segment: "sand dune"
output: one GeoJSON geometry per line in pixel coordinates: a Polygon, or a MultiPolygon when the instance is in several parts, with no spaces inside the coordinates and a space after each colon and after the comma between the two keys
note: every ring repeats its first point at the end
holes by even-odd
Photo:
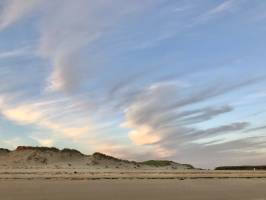
{"type": "Polygon", "coordinates": [[[194,168],[190,165],[177,163],[172,161],[152,160],[140,162],[124,160],[120,159],[100,153],[95,153],[91,155],[85,155],[74,149],[66,149],[60,150],[56,148],[40,147],[31,147],[19,146],[16,150],[12,151],[5,149],[0,149],[0,179],[52,179],[75,180],[117,179],[186,179],[219,178],[266,178],[266,171],[262,170],[252,171],[254,170],[199,170],[194,168]]]}
{"type": "Polygon", "coordinates": [[[181,164],[171,161],[159,161],[153,160],[141,162],[123,160],[100,153],[95,153],[91,155],[85,155],[78,151],[73,149],[66,149],[60,150],[56,148],[38,147],[25,147],[21,146],[12,152],[6,149],[0,149],[0,199],[9,200],[24,200],[28,199],[41,200],[47,199],[51,200],[90,199],[106,199],[113,200],[132,199],[144,200],[151,199],[155,200],[159,199],[170,200],[180,199],[185,200],[193,199],[202,200],[226,200],[231,199],[240,200],[266,200],[266,194],[265,190],[266,184],[266,171],[260,170],[255,171],[251,170],[246,171],[244,170],[200,170],[194,169],[191,165],[181,164]]]}
{"type": "Polygon", "coordinates": [[[40,147],[33,147],[19,146],[16,150],[12,151],[5,149],[0,149],[0,168],[35,169],[33,168],[44,169],[89,169],[93,170],[102,169],[125,169],[129,170],[136,169],[147,169],[176,170],[194,169],[193,166],[186,164],[181,164],[171,161],[161,161],[153,160],[141,162],[131,161],[119,159],[117,158],[100,153],[95,153],[91,155],[85,155],[78,151],[74,149],[66,149],[60,150],[56,148],[40,147]]]}

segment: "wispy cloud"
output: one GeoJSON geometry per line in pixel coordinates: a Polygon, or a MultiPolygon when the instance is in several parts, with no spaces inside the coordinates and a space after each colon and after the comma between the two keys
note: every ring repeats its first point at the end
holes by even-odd
{"type": "Polygon", "coordinates": [[[14,149],[18,146],[23,144],[25,142],[19,137],[14,137],[16,138],[7,139],[3,139],[0,141],[0,145],[5,148],[10,148],[14,149]]]}
{"type": "Polygon", "coordinates": [[[13,49],[9,51],[0,52],[0,60],[3,59],[9,59],[25,56],[30,55],[34,55],[33,50],[33,48],[29,46],[24,46],[26,47],[16,48],[18,49],[13,49]]]}
{"type": "MultiPolygon", "coordinates": [[[[135,100],[128,107],[125,111],[125,121],[122,126],[130,129],[129,136],[133,143],[140,145],[154,145],[155,149],[161,148],[174,154],[178,149],[177,147],[186,143],[206,138],[208,139],[217,135],[224,136],[228,133],[232,133],[244,130],[250,125],[248,122],[235,122],[206,129],[195,128],[195,125],[209,121],[221,115],[228,113],[233,112],[233,108],[227,105],[219,107],[204,107],[200,109],[190,110],[187,109],[187,105],[195,105],[201,102],[207,101],[215,96],[221,95],[230,92],[233,87],[225,86],[225,88],[215,89],[215,95],[209,90],[209,95],[205,96],[206,95],[204,90],[195,95],[191,94],[185,99],[182,93],[182,88],[178,88],[177,85],[169,84],[164,84],[160,85],[156,84],[156,87],[149,87],[143,90],[135,100]]],[[[244,84],[237,83],[238,87],[242,87],[246,85],[244,84]]],[[[165,154],[169,156],[171,154],[165,154]]]]}
{"type": "Polygon", "coordinates": [[[87,1],[81,0],[77,1],[67,1],[63,4],[53,4],[50,8],[49,12],[45,12],[41,29],[40,50],[42,56],[50,60],[53,66],[53,70],[48,80],[48,88],[55,91],[58,90],[68,91],[78,86],[86,80],[90,79],[104,62],[104,57],[99,57],[97,62],[95,59],[96,55],[92,53],[84,56],[83,57],[81,52],[86,48],[89,48],[93,43],[101,38],[116,27],[116,25],[122,22],[124,17],[142,10],[149,1],[148,1],[140,6],[139,1],[130,2],[118,1],[115,3],[87,1]],[[99,17],[97,13],[107,13],[99,17]],[[79,12],[79,17],[75,14],[79,12]]]}
{"type": "Polygon", "coordinates": [[[38,100],[32,102],[28,101],[16,103],[10,103],[18,100],[11,97],[1,96],[0,113],[5,117],[10,120],[22,125],[34,125],[50,130],[55,133],[67,138],[77,138],[84,134],[88,134],[92,130],[92,126],[90,121],[81,117],[83,113],[79,113],[81,110],[66,99],[61,101],[55,100],[38,100]],[[64,103],[64,106],[61,104],[64,103]]]}
{"type": "Polygon", "coordinates": [[[247,133],[251,132],[264,131],[266,130],[266,126],[257,126],[259,127],[251,128],[245,131],[247,133]]]}
{"type": "MultiPolygon", "coordinates": [[[[236,39],[240,32],[229,32],[224,41],[219,40],[221,30],[211,26],[213,32],[209,32],[211,21],[218,19],[226,23],[233,21],[228,16],[238,16],[245,1],[228,0],[216,2],[208,1],[197,3],[178,1],[148,0],[144,2],[140,0],[132,1],[121,0],[113,1],[72,0],[56,1],[32,0],[27,1],[17,0],[5,0],[0,3],[0,25],[1,43],[0,57],[1,61],[0,78],[0,116],[12,125],[32,129],[25,141],[12,136],[1,139],[0,145],[11,146],[21,143],[32,143],[45,146],[69,144],[92,151],[101,151],[126,158],[142,159],[147,158],[173,158],[188,161],[184,157],[200,162],[199,155],[208,161],[208,155],[213,159],[218,155],[230,161],[230,152],[244,159],[251,158],[251,152],[260,155],[264,148],[263,143],[250,137],[264,130],[263,120],[257,123],[261,126],[255,126],[250,118],[244,118],[242,114],[248,115],[254,107],[254,112],[261,111],[256,104],[259,97],[262,102],[266,94],[258,94],[251,98],[243,90],[260,83],[264,76],[263,60],[257,59],[264,47],[255,48],[261,52],[251,52],[250,47],[255,40],[249,41],[245,52],[241,52],[245,44],[232,44],[231,39],[236,39]],[[245,56],[251,60],[256,57],[255,65],[247,63],[240,67],[235,63],[218,71],[218,66],[214,63],[223,63],[228,57],[225,47],[230,49],[230,57],[245,56]],[[14,26],[24,19],[28,27],[14,26]],[[204,24],[208,28],[197,26],[188,28],[187,24],[198,25],[204,24]],[[27,41],[27,46],[20,46],[20,40],[27,41]],[[263,69],[259,71],[254,70],[260,63],[263,69]],[[243,109],[247,104],[248,100],[249,109],[243,109]],[[239,152],[242,148],[247,154],[239,152]],[[260,145],[256,150],[255,144],[260,145]]],[[[242,37],[256,34],[266,35],[253,30],[242,37]]],[[[245,34],[243,26],[240,34],[245,34]]]]}
{"type": "Polygon", "coordinates": [[[46,138],[42,138],[34,136],[32,136],[32,140],[33,139],[38,142],[39,145],[42,146],[50,147],[54,145],[54,140],[52,139],[46,138]]]}
{"type": "Polygon", "coordinates": [[[22,18],[30,13],[42,0],[30,0],[26,1],[14,0],[5,0],[3,4],[4,4],[2,11],[1,9],[0,20],[0,30],[4,30],[3,29],[8,27],[8,26],[12,25],[22,18]]]}
{"type": "Polygon", "coordinates": [[[225,0],[225,1],[212,9],[206,14],[209,15],[214,15],[219,14],[225,12],[229,10],[233,7],[236,2],[236,0],[225,0]]]}
{"type": "MultiPolygon", "coordinates": [[[[3,10],[1,13],[0,30],[12,25],[38,8],[39,10],[38,17],[41,22],[40,29],[40,56],[49,60],[53,67],[52,71],[47,80],[47,88],[53,91],[69,91],[76,87],[93,76],[95,70],[98,70],[105,57],[95,58],[99,56],[92,53],[96,49],[91,49],[89,54],[83,55],[82,51],[87,48],[104,35],[107,35],[110,30],[114,30],[117,24],[121,23],[125,16],[129,16],[133,14],[137,14],[142,10],[148,7],[148,5],[156,4],[156,1],[147,1],[144,3],[140,1],[128,2],[118,0],[115,3],[98,1],[89,1],[79,0],[74,2],[70,0],[66,0],[63,4],[57,1],[46,3],[42,0],[31,0],[24,2],[17,0],[4,1],[3,10]],[[106,13],[106,14],[99,17],[99,13],[106,13]]],[[[19,52],[10,52],[2,55],[3,58],[19,52]]]]}
{"type": "Polygon", "coordinates": [[[224,0],[223,2],[217,5],[206,12],[202,14],[195,20],[194,24],[200,24],[208,22],[208,21],[223,15],[229,12],[229,13],[233,11],[234,7],[239,3],[239,1],[233,0],[224,0]]]}

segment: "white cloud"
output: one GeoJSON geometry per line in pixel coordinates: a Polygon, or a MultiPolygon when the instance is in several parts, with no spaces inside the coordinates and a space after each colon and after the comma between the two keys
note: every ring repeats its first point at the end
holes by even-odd
{"type": "MultiPolygon", "coordinates": [[[[213,106],[201,108],[198,104],[213,97],[223,94],[228,90],[232,90],[240,86],[234,85],[210,85],[202,91],[191,92],[192,86],[180,81],[164,81],[152,84],[150,87],[142,88],[136,85],[143,85],[146,79],[135,84],[125,85],[132,74],[123,74],[126,81],[119,82],[118,87],[114,88],[115,94],[111,100],[106,94],[112,81],[106,80],[99,72],[93,90],[97,90],[93,95],[88,87],[83,91],[95,104],[91,105],[84,103],[80,97],[76,97],[77,87],[94,78],[94,72],[104,64],[108,56],[104,55],[104,41],[108,41],[108,50],[117,51],[116,47],[126,50],[130,47],[136,50],[151,48],[176,34],[176,30],[168,32],[180,25],[181,29],[186,22],[195,19],[185,19],[187,14],[180,18],[173,17],[173,12],[167,15],[169,6],[172,11],[174,6],[166,4],[167,10],[162,9],[157,16],[152,13],[151,17],[155,17],[154,21],[149,18],[139,27],[144,27],[145,23],[149,23],[152,30],[148,30],[149,26],[140,33],[140,41],[133,29],[133,37],[127,37],[132,28],[120,33],[121,29],[131,27],[129,23],[124,27],[120,26],[128,16],[131,22],[132,17],[141,13],[142,9],[146,9],[147,5],[153,5],[156,0],[148,0],[144,2],[139,0],[133,1],[118,0],[114,1],[73,0],[55,1],[31,0],[8,0],[1,4],[3,9],[0,15],[0,30],[9,27],[38,8],[40,12],[36,13],[37,19],[31,22],[42,22],[35,25],[40,33],[38,55],[48,61],[51,66],[51,71],[41,77],[47,80],[46,91],[41,91],[45,85],[42,81],[37,91],[31,91],[32,83],[28,89],[33,96],[28,95],[26,100],[14,96],[14,102],[11,96],[0,94],[0,115],[17,124],[35,126],[56,133],[60,139],[66,138],[79,144],[85,144],[90,148],[125,157],[137,155],[152,155],[156,157],[167,157],[175,155],[178,148],[188,141],[197,141],[198,137],[195,133],[207,138],[215,131],[220,130],[219,134],[223,135],[224,140],[228,135],[224,135],[224,127],[202,130],[193,126],[234,110],[231,106],[213,106]],[[99,136],[97,124],[94,119],[96,115],[101,115],[101,122],[107,120],[111,128],[109,138],[107,128],[101,131],[106,133],[99,136]],[[60,94],[56,91],[75,91],[66,98],[57,99],[60,94]],[[116,126],[120,121],[124,113],[124,133],[116,126]],[[118,28],[119,37],[114,39],[110,37],[118,28]],[[111,120],[107,118],[106,110],[113,113],[109,114],[115,116],[111,120]],[[105,82],[103,88],[97,82],[105,82]],[[126,34],[125,38],[121,39],[121,33],[126,34]],[[118,129],[119,135],[112,131],[118,129]],[[128,138],[124,135],[128,130],[128,138]],[[123,114],[120,110],[126,108],[123,114]],[[129,44],[123,40],[130,40],[129,44]],[[116,120],[116,124],[114,125],[112,120],[116,120]],[[165,23],[168,18],[170,23],[165,23]],[[120,141],[120,135],[124,140],[120,141]],[[112,42],[116,43],[113,48],[112,42]],[[156,26],[150,22],[155,22],[156,26]]],[[[204,22],[231,12],[238,1],[228,0],[210,9],[199,18],[199,22],[204,22]]],[[[31,49],[26,47],[0,53],[0,59],[12,58],[28,54],[31,49]]],[[[41,145],[50,146],[54,144],[57,138],[51,137],[41,136],[31,137],[41,145]]],[[[9,92],[13,93],[13,90],[21,90],[22,85],[18,84],[14,87],[9,87],[15,80],[3,82],[10,88],[9,92]]],[[[23,143],[20,139],[0,141],[6,145],[15,145],[23,143]]],[[[182,14],[186,8],[179,7],[174,14],[182,14]]],[[[197,13],[197,5],[189,11],[189,17],[192,13],[197,13]]],[[[193,145],[202,145],[193,149],[194,153],[204,145],[198,143],[193,145]]],[[[119,71],[119,76],[108,76],[108,78],[122,79],[119,71]]],[[[152,81],[152,76],[148,73],[147,81],[152,81]]],[[[113,72],[113,69],[106,69],[106,74],[113,72]]],[[[233,138],[229,138],[222,143],[228,142],[233,138]]],[[[19,80],[20,70],[16,74],[19,80]]],[[[227,131],[235,131],[234,128],[227,131]]],[[[114,52],[109,52],[111,56],[114,52]]],[[[178,67],[174,65],[170,67],[178,67]]]]}
{"type": "Polygon", "coordinates": [[[212,19],[220,16],[228,12],[231,12],[238,2],[235,0],[226,0],[224,1],[206,12],[207,13],[204,13],[196,19],[193,25],[198,24],[206,23],[207,22],[212,19]]]}
{"type": "Polygon", "coordinates": [[[0,113],[6,118],[19,124],[26,125],[34,125],[50,130],[55,133],[67,138],[77,138],[85,134],[89,134],[93,126],[91,121],[87,118],[84,119],[82,110],[81,110],[72,103],[67,98],[62,101],[52,100],[44,100],[34,101],[28,102],[10,103],[10,97],[1,96],[0,107],[0,113]]]}
{"type": "Polygon", "coordinates": [[[75,1],[67,0],[62,4],[52,3],[49,8],[42,17],[41,35],[40,42],[40,50],[41,54],[44,58],[49,59],[53,67],[53,70],[48,80],[48,89],[55,91],[61,90],[66,91],[71,90],[79,85],[84,81],[90,79],[93,74],[100,66],[99,62],[104,62],[104,55],[99,54],[99,59],[95,54],[97,53],[91,49],[91,54],[89,53],[84,56],[81,55],[84,48],[88,48],[95,42],[105,35],[108,35],[109,31],[115,29],[116,25],[120,23],[126,15],[128,15],[144,8],[149,1],[144,3],[140,1],[123,1],[119,0],[115,2],[100,1],[78,0],[75,1]]]}
{"type": "Polygon", "coordinates": [[[10,148],[14,149],[18,146],[23,145],[24,141],[20,138],[18,137],[14,137],[16,138],[5,139],[1,139],[0,143],[1,147],[10,148]]]}
{"type": "Polygon", "coordinates": [[[135,129],[129,132],[129,137],[134,143],[138,145],[153,144],[160,141],[161,137],[160,134],[156,133],[157,131],[152,129],[152,128],[146,125],[142,125],[140,126],[128,126],[128,128],[132,128],[134,127],[135,129]]]}
{"type": "Polygon", "coordinates": [[[4,2],[4,4],[3,9],[0,14],[0,30],[1,30],[13,24],[29,13],[31,11],[42,1],[40,0],[29,0],[25,1],[21,0],[8,0],[4,2]]]}
{"type": "MultiPolygon", "coordinates": [[[[81,53],[84,48],[88,48],[88,45],[94,42],[105,35],[124,19],[125,16],[143,9],[147,5],[155,3],[149,0],[145,2],[139,1],[125,1],[119,0],[115,2],[107,1],[78,0],[74,1],[70,0],[58,1],[28,0],[27,1],[17,0],[8,0],[3,3],[0,19],[0,30],[12,25],[38,8],[39,10],[37,18],[41,25],[35,27],[40,27],[40,56],[50,61],[53,68],[48,80],[47,88],[53,91],[63,90],[64,91],[71,90],[76,87],[84,81],[89,79],[94,71],[100,67],[98,63],[104,61],[104,54],[100,59],[93,55],[87,54],[82,56],[81,53]]],[[[22,53],[20,52],[9,52],[1,56],[6,57],[11,56],[15,53],[22,53]]]]}
{"type": "Polygon", "coordinates": [[[35,136],[34,136],[31,138],[38,142],[39,145],[47,147],[50,147],[54,145],[54,140],[53,139],[43,138],[39,138],[35,136]]]}
{"type": "Polygon", "coordinates": [[[26,56],[27,55],[31,55],[33,54],[33,50],[32,47],[28,46],[24,46],[26,47],[16,48],[18,49],[13,49],[9,51],[4,51],[0,52],[0,59],[8,59],[16,57],[26,56]]]}
{"type": "MultiPolygon", "coordinates": [[[[205,91],[199,91],[195,94],[192,94],[196,91],[189,91],[188,85],[183,85],[182,83],[166,81],[155,83],[141,91],[128,106],[124,111],[125,119],[121,126],[129,130],[128,135],[133,144],[145,146],[152,146],[154,151],[158,157],[167,157],[175,155],[178,150],[184,145],[193,142],[199,144],[197,141],[202,140],[207,140],[216,136],[225,143],[235,139],[232,137],[227,137],[229,134],[238,133],[248,127],[250,124],[246,122],[237,122],[233,123],[229,122],[226,124],[211,128],[205,129],[197,128],[197,125],[213,119],[220,115],[231,112],[235,109],[227,105],[221,106],[196,107],[197,109],[188,110],[188,105],[192,106],[208,100],[214,96],[228,92],[225,88],[220,88],[220,92],[215,85],[214,88],[215,93],[211,94],[213,89],[209,88],[207,97],[205,91]]],[[[247,137],[242,134],[241,138],[247,137]]],[[[206,145],[201,143],[200,145],[206,145]]]]}
{"type": "Polygon", "coordinates": [[[206,14],[209,15],[214,15],[219,14],[225,12],[229,10],[233,7],[236,2],[235,0],[227,0],[217,6],[215,7],[206,14]]]}

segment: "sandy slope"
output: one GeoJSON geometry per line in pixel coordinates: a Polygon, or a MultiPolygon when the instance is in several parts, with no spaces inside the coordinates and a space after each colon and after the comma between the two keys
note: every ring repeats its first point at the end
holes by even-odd
{"type": "Polygon", "coordinates": [[[38,147],[29,147],[20,146],[16,150],[12,151],[0,149],[0,169],[42,169],[87,169],[91,170],[104,169],[125,169],[129,170],[136,169],[149,170],[156,169],[169,170],[176,169],[180,170],[189,169],[194,168],[190,165],[176,163],[172,161],[151,161],[143,163],[139,162],[123,160],[114,157],[99,153],[95,153],[92,155],[85,155],[78,151],[73,149],[66,149],[60,150],[56,148],[38,147]]]}

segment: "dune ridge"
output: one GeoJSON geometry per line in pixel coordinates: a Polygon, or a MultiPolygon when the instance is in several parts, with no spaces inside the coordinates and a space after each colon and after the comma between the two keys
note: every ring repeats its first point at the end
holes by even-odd
{"type": "Polygon", "coordinates": [[[7,149],[0,148],[0,168],[41,168],[70,169],[113,169],[154,169],[171,170],[175,169],[179,170],[194,169],[192,165],[187,164],[183,164],[177,163],[173,161],[161,160],[151,160],[142,162],[132,161],[116,158],[115,157],[98,152],[96,152],[91,155],[86,155],[75,149],[70,149],[66,148],[61,150],[57,148],[53,147],[42,147],[22,146],[18,146],[15,150],[11,151],[7,149]]]}

